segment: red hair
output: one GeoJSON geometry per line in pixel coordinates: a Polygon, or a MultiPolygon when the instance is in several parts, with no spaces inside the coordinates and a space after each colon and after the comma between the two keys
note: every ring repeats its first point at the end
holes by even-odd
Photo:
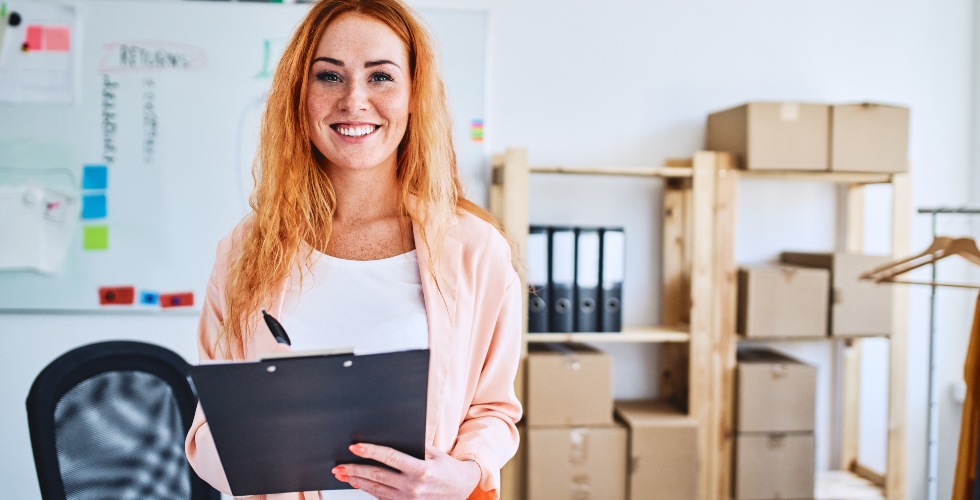
{"type": "MultiPolygon", "coordinates": [[[[266,308],[294,264],[303,241],[318,249],[325,249],[330,238],[336,198],[333,186],[318,162],[319,153],[311,143],[307,115],[307,97],[310,69],[317,45],[330,23],[345,14],[358,14],[379,20],[395,32],[407,46],[413,107],[404,136],[398,148],[396,174],[400,187],[400,205],[426,241],[441,242],[450,217],[461,208],[501,228],[485,210],[463,197],[452,140],[451,119],[443,84],[437,68],[437,56],[432,38],[412,10],[399,0],[319,0],[299,24],[283,54],[274,75],[262,124],[258,150],[253,169],[256,184],[250,199],[253,214],[244,226],[239,245],[240,252],[230,269],[226,295],[227,309],[222,325],[218,348],[226,347],[229,356],[244,357],[258,309],[266,308]],[[434,234],[426,235],[427,228],[435,229],[434,234]]],[[[440,245],[435,244],[426,265],[434,272],[440,245]]]]}

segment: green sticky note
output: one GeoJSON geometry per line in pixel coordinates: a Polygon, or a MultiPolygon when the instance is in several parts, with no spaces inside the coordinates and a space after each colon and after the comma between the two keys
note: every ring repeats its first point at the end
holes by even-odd
{"type": "Polygon", "coordinates": [[[108,226],[102,225],[90,225],[84,227],[83,234],[83,250],[107,250],[109,247],[109,230],[108,226]]]}

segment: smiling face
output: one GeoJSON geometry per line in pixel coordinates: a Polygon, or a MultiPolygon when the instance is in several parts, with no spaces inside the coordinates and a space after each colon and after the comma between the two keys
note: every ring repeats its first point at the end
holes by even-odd
{"type": "Polygon", "coordinates": [[[366,169],[377,167],[394,167],[398,148],[408,124],[411,86],[407,48],[397,34],[381,21],[359,14],[343,14],[328,26],[319,42],[310,71],[307,101],[307,112],[312,142],[327,160],[327,168],[366,169]]]}

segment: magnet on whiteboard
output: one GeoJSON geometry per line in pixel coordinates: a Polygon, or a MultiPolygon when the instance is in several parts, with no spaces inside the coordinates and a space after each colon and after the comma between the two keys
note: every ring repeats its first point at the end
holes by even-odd
{"type": "Polygon", "coordinates": [[[130,305],[134,303],[135,293],[134,287],[130,286],[115,286],[113,287],[101,287],[98,289],[100,305],[130,305]]]}
{"type": "Polygon", "coordinates": [[[140,291],[140,304],[147,305],[158,305],[160,302],[160,297],[157,292],[147,291],[140,291]]]}
{"type": "Polygon", "coordinates": [[[161,294],[159,297],[160,306],[163,308],[180,307],[185,307],[192,306],[194,302],[192,292],[184,292],[180,293],[161,294]]]}

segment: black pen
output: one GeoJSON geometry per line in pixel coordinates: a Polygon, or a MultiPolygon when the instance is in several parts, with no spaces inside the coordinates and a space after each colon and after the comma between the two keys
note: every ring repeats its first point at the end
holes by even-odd
{"type": "Polygon", "coordinates": [[[291,346],[291,342],[287,334],[282,326],[274,317],[270,315],[264,310],[262,310],[263,317],[270,331],[278,343],[288,345],[286,346],[291,346]]]}

